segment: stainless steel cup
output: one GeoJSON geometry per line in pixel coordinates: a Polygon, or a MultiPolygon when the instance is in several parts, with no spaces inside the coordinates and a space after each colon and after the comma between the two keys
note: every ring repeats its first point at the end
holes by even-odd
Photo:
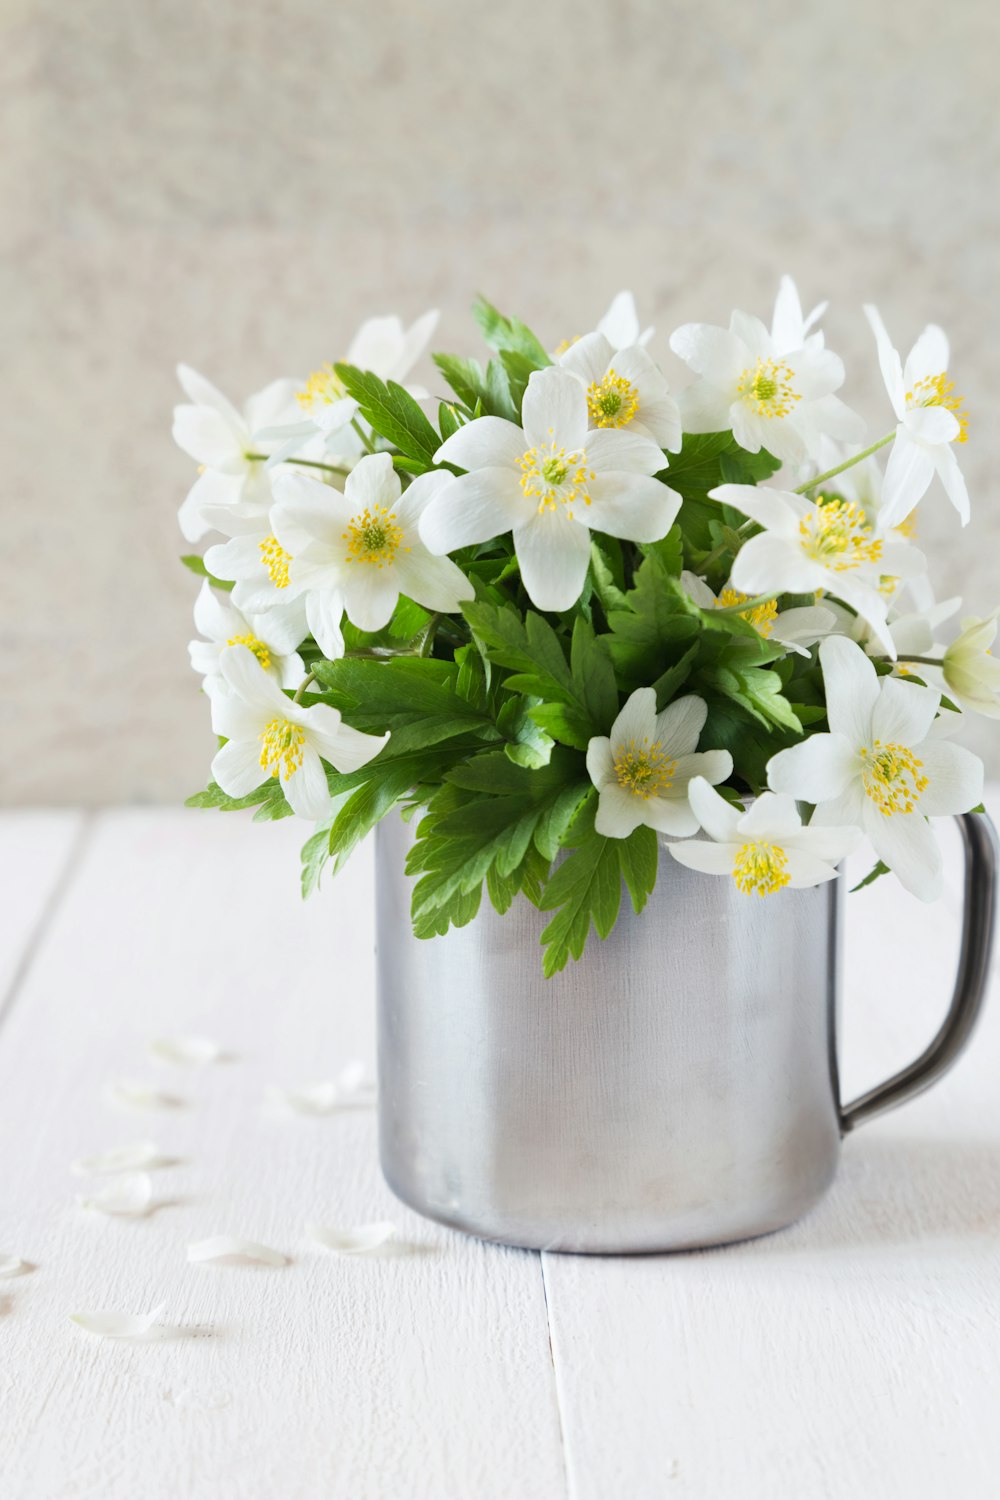
{"type": "Polygon", "coordinates": [[[997,839],[985,815],[960,817],[966,857],[966,900],[959,972],[949,1014],[930,1046],[909,1068],[845,1108],[839,1098],[836,1043],[843,882],[761,898],[742,896],[731,881],[691,872],[662,852],[657,887],[640,917],[624,911],[608,940],[590,939],[584,958],[551,980],[542,979],[539,940],[546,918],[521,897],[502,919],[485,904],[471,925],[427,941],[412,936],[404,861],[413,830],[396,818],[379,825],[376,860],[380,1150],[384,1176],[397,1196],[423,1214],[478,1236],[524,1247],[595,1253],[649,1252],[712,1245],[762,1234],[793,1223],[821,1197],[834,1177],[843,1133],[929,1085],[950,1066],[969,1037],[984,995],[994,919],[997,839]]]}

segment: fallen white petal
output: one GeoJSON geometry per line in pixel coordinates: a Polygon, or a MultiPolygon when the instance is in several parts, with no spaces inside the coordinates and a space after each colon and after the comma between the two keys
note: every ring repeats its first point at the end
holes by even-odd
{"type": "Polygon", "coordinates": [[[376,1250],[395,1236],[395,1225],[383,1221],[361,1226],[342,1228],[326,1227],[308,1222],[305,1227],[308,1237],[331,1251],[342,1254],[363,1254],[376,1250]]]}
{"type": "Polygon", "coordinates": [[[159,1059],[181,1066],[203,1066],[220,1061],[224,1055],[224,1049],[216,1042],[208,1038],[199,1036],[178,1036],[157,1039],[152,1042],[150,1049],[159,1059]]]}
{"type": "Polygon", "coordinates": [[[288,1257],[260,1243],[238,1237],[226,1236],[215,1236],[202,1241],[187,1245],[187,1261],[194,1263],[217,1261],[232,1261],[261,1263],[277,1267],[288,1265],[288,1257]]]}
{"type": "Polygon", "coordinates": [[[375,1082],[368,1074],[365,1064],[360,1060],[354,1060],[342,1069],[336,1080],[336,1087],[344,1095],[356,1100],[374,1098],[375,1092],[375,1082]]]}
{"type": "Polygon", "coordinates": [[[174,1109],[183,1107],[186,1101],[180,1098],[144,1084],[131,1081],[117,1081],[108,1087],[108,1096],[111,1101],[129,1108],[142,1109],[174,1109]]]}
{"type": "Polygon", "coordinates": [[[75,1175],[110,1174],[139,1169],[148,1169],[163,1165],[169,1160],[160,1153],[158,1146],[151,1142],[145,1141],[118,1147],[87,1157],[80,1158],[71,1163],[71,1169],[75,1175]]]}
{"type": "Polygon", "coordinates": [[[27,1273],[29,1269],[28,1263],[14,1256],[0,1256],[0,1279],[11,1279],[27,1273]]]}
{"type": "Polygon", "coordinates": [[[105,1311],[73,1313],[69,1320],[88,1333],[103,1338],[126,1339],[141,1339],[149,1334],[167,1306],[162,1303],[146,1314],[134,1315],[105,1311]]]}
{"type": "Polygon", "coordinates": [[[101,1188],[91,1197],[78,1194],[77,1203],[83,1208],[115,1216],[142,1216],[149,1209],[152,1197],[152,1181],[147,1172],[137,1172],[118,1177],[101,1188]]]}
{"type": "Polygon", "coordinates": [[[268,1096],[271,1101],[284,1106],[298,1113],[316,1115],[330,1113],[339,1103],[339,1095],[336,1083],[332,1080],[291,1089],[285,1089],[275,1086],[269,1087],[268,1096]]]}

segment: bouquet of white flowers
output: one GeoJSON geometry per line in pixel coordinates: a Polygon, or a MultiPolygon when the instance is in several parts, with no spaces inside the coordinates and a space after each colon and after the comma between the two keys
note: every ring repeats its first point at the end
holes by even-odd
{"type": "Polygon", "coordinates": [[[480,300],[474,312],[492,357],[433,356],[447,399],[405,382],[435,329],[433,312],[405,329],[395,317],[365,322],[342,362],[322,366],[305,382],[275,381],[240,411],[186,366],[173,435],[201,470],[179,514],[185,538],[224,537],[184,562],[203,578],[190,659],[203,678],[220,744],[200,807],[254,808],[260,820],[298,814],[318,825],[304,847],[303,891],[315,889],[327,860],[337,869],[379,819],[393,812],[417,819],[411,856],[414,931],[427,938],[472,920],[485,892],[501,914],[520,895],[553,914],[543,934],[548,975],[582,953],[591,925],[603,938],[616,922],[624,884],[638,912],[656,880],[660,839],[675,859],[758,898],[833,879],[837,863],[867,834],[879,863],[921,899],[934,899],[941,885],[941,858],[930,818],[974,810],[982,798],[983,764],[951,741],[966,709],[1000,718],[1000,665],[989,656],[999,613],[967,621],[947,648],[937,638],[961,601],[935,603],[912,514],[936,478],[965,524],[970,506],[955,452],[968,433],[943,331],[928,325],[903,363],[874,308],[865,308],[895,420],[890,432],[864,447],[862,423],[837,395],[845,369],[784,277],[771,324],[735,311],[728,327],[681,326],[669,342],[696,377],[676,398],[647,349],[630,294],[620,293],[595,331],[549,352],[525,325],[480,300]]]}

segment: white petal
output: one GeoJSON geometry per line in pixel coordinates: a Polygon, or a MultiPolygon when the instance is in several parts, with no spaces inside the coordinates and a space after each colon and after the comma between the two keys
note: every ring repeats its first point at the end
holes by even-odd
{"type": "Polygon", "coordinates": [[[432,499],[420,519],[419,528],[421,539],[432,553],[442,554],[467,546],[491,540],[508,532],[535,512],[536,507],[522,490],[516,473],[508,468],[490,467],[456,478],[432,499]]]}
{"type": "Polygon", "coordinates": [[[585,392],[578,379],[567,371],[555,366],[531,373],[522,403],[522,421],[528,447],[535,447],[553,442],[569,451],[579,450],[585,445],[588,425],[588,410],[585,392]]]}
{"type": "Polygon", "coordinates": [[[920,442],[932,445],[950,443],[957,437],[961,429],[959,421],[953,412],[941,406],[929,406],[912,409],[907,413],[906,427],[920,442]]]}
{"type": "Polygon", "coordinates": [[[680,575],[681,584],[693,602],[703,609],[713,609],[717,604],[717,598],[705,581],[695,573],[685,570],[680,575]]]}
{"type": "Polygon", "coordinates": [[[918,813],[883,815],[868,801],[864,826],[877,855],[893,872],[907,890],[922,900],[929,902],[938,899],[943,885],[943,862],[936,838],[927,820],[918,813]]]}
{"type": "Polygon", "coordinates": [[[801,821],[793,797],[766,791],[757,798],[739,820],[738,831],[740,838],[767,839],[780,843],[801,832],[801,821]]]}
{"type": "Polygon", "coordinates": [[[15,1256],[3,1255],[0,1259],[0,1279],[12,1279],[27,1274],[31,1268],[29,1263],[15,1256]]]}
{"type": "Polygon", "coordinates": [[[879,527],[884,531],[904,520],[926,492],[934,473],[934,463],[929,453],[914,440],[905,426],[900,426],[887,463],[882,492],[882,503],[879,513],[879,527]]]}
{"type": "Polygon", "coordinates": [[[668,463],[661,448],[651,439],[628,430],[607,428],[588,433],[586,447],[588,464],[595,472],[618,478],[621,474],[628,473],[650,476],[664,469],[668,463]]]}
{"type": "Polygon", "coordinates": [[[453,480],[454,476],[446,470],[433,470],[414,478],[393,507],[399,524],[409,533],[416,529],[420,518],[428,506],[453,480]]]}
{"type": "Polygon", "coordinates": [[[646,825],[661,833],[677,838],[686,838],[698,832],[700,825],[686,797],[673,797],[668,795],[660,797],[654,796],[645,801],[638,799],[643,813],[642,820],[646,825]]]}
{"type": "Polygon", "coordinates": [[[595,820],[595,831],[605,838],[626,838],[646,820],[647,801],[621,787],[616,781],[607,783],[600,789],[595,820]]]}
{"type": "Polygon", "coordinates": [[[831,732],[844,738],[848,744],[856,749],[868,745],[872,737],[871,720],[879,695],[879,679],[870,660],[859,645],[836,635],[822,642],[819,649],[827,708],[827,717],[831,732]]]}
{"type": "Polygon", "coordinates": [[[280,1105],[296,1113],[307,1115],[325,1115],[333,1112],[340,1101],[340,1094],[335,1082],[330,1080],[288,1089],[270,1085],[267,1091],[267,1098],[272,1102],[280,1105]]]}
{"type": "Polygon", "coordinates": [[[239,435],[218,413],[202,406],[180,405],[174,408],[172,434],[175,442],[193,459],[207,468],[230,474],[240,474],[246,470],[247,465],[239,435]]]}
{"type": "Polygon", "coordinates": [[[725,431],[729,426],[732,391],[705,380],[696,380],[693,384],[680,391],[677,398],[684,432],[698,434],[725,431]]]}
{"type": "Polygon", "coordinates": [[[583,588],[590,559],[590,536],[586,527],[554,511],[534,515],[530,522],[513,528],[513,540],[523,583],[532,602],[538,609],[556,611],[569,609],[579,598],[583,588]]]}
{"type": "MultiPolygon", "coordinates": [[[[255,739],[230,739],[216,754],[211,763],[212,777],[227,796],[238,798],[249,795],[267,780],[269,773],[260,763],[261,746],[259,740],[255,739]]],[[[213,702],[213,709],[227,706],[224,698],[215,698],[213,702]]]]}
{"type": "Polygon", "coordinates": [[[749,351],[743,342],[730,331],[713,325],[701,324],[687,324],[676,329],[670,338],[670,347],[690,368],[717,387],[734,387],[741,371],[748,362],[749,351]]]}
{"type": "Polygon", "coordinates": [[[134,1109],[149,1110],[170,1110],[185,1107],[186,1101],[176,1096],[140,1082],[125,1080],[113,1082],[107,1089],[107,1097],[113,1103],[134,1109]]]}
{"type": "Polygon", "coordinates": [[[606,784],[615,780],[613,751],[610,738],[602,736],[591,738],[588,743],[586,754],[587,769],[594,786],[600,789],[606,784]]]}
{"type": "Polygon", "coordinates": [[[798,744],[777,753],[767,763],[768,785],[773,791],[815,804],[842,795],[850,781],[858,772],[858,759],[856,751],[845,737],[837,733],[811,735],[798,744]]]}
{"type": "Polygon", "coordinates": [[[712,875],[732,875],[736,856],[739,845],[714,843],[693,839],[684,840],[666,845],[670,854],[681,864],[694,871],[712,875]]]}
{"type": "Polygon", "coordinates": [[[435,454],[435,463],[447,463],[469,471],[487,468],[515,468],[530,444],[521,428],[508,420],[494,416],[483,416],[460,428],[445,441],[435,454]]]}
{"type": "Polygon", "coordinates": [[[304,711],[300,719],[320,754],[342,773],[351,773],[374,759],[390,738],[388,733],[380,736],[366,733],[343,723],[337,710],[326,704],[316,704],[304,711]]]}
{"type": "Polygon", "coordinates": [[[828,580],[825,571],[803,553],[797,538],[787,538],[772,532],[764,532],[750,538],[738,552],[732,568],[731,581],[735,589],[748,595],[811,592],[828,580]]]}
{"type": "Polygon", "coordinates": [[[142,1340],[161,1337],[167,1330],[157,1327],[157,1321],[165,1311],[166,1303],[161,1303],[147,1314],[139,1315],[123,1314],[111,1311],[88,1311],[71,1314],[69,1320],[86,1332],[101,1338],[142,1340]]]}
{"type": "Polygon", "coordinates": [[[720,843],[739,843],[738,827],[743,812],[729,803],[703,778],[698,777],[691,782],[688,793],[691,806],[701,826],[712,839],[720,843]]]}
{"type": "Polygon", "coordinates": [[[178,379],[184,392],[194,404],[204,406],[217,412],[236,432],[242,428],[243,420],[240,414],[229,400],[205,377],[188,365],[181,363],[175,368],[178,379]]]}
{"type": "Polygon", "coordinates": [[[893,346],[877,309],[872,305],[864,305],[864,312],[875,336],[880,367],[887,392],[897,418],[901,419],[905,409],[903,374],[899,355],[893,346]]]}
{"type": "Polygon", "coordinates": [[[475,598],[475,589],[457,565],[448,558],[431,554],[419,541],[415,541],[408,552],[399,556],[395,566],[401,592],[428,609],[450,613],[458,612],[461,602],[475,598]]]}
{"type": "Polygon", "coordinates": [[[933,457],[934,465],[948,496],[958,513],[963,525],[967,524],[970,518],[970,503],[965,480],[952,447],[936,449],[933,457]]]}
{"type": "Polygon", "coordinates": [[[824,861],[836,864],[853,852],[857,847],[862,837],[860,824],[856,826],[817,826],[811,824],[800,832],[792,843],[824,861]]]}
{"type": "Polygon", "coordinates": [[[388,624],[398,601],[400,586],[399,572],[394,564],[382,567],[361,563],[345,571],[342,586],[344,608],[349,620],[362,631],[379,632],[388,624]]]}
{"type": "Polygon", "coordinates": [[[873,710],[871,724],[871,735],[885,744],[898,744],[908,747],[917,745],[926,738],[938,710],[940,695],[937,691],[914,683],[888,677],[881,680],[879,698],[873,710]]]}
{"type": "Polygon", "coordinates": [[[326,817],[330,809],[331,799],[325,772],[318,753],[308,742],[303,749],[303,756],[301,766],[289,775],[281,775],[282,788],[289,804],[297,815],[318,822],[326,817]]]}
{"type": "Polygon", "coordinates": [[[696,749],[708,713],[706,701],[694,694],[673,700],[656,718],[653,738],[662,742],[666,753],[673,759],[692,754],[696,749]]]}
{"type": "Polygon", "coordinates": [[[242,644],[226,648],[220,657],[220,669],[233,693],[247,704],[268,712],[282,713],[289,702],[274,681],[261,667],[259,660],[249,648],[242,644]]]}
{"type": "Polygon", "coordinates": [[[141,1169],[147,1170],[168,1164],[170,1159],[162,1155],[158,1147],[153,1142],[143,1141],[108,1150],[88,1157],[79,1158],[72,1163],[71,1169],[75,1175],[82,1176],[109,1174],[141,1169]]]}
{"type": "Polygon", "coordinates": [[[224,1050],[218,1042],[204,1036],[174,1036],[155,1039],[150,1046],[151,1052],[157,1057],[172,1064],[184,1066],[203,1066],[221,1061],[226,1055],[224,1050]]]}
{"type": "Polygon", "coordinates": [[[929,741],[919,747],[919,757],[923,764],[923,772],[930,784],[920,797],[920,811],[930,814],[959,814],[967,812],[981,803],[983,799],[984,767],[979,757],[963,747],[943,741],[929,741]]]}
{"type": "Polygon", "coordinates": [[[152,1180],[147,1172],[135,1172],[116,1177],[91,1196],[78,1196],[77,1201],[82,1208],[111,1216],[138,1217],[148,1213],[152,1199],[152,1180]]]}
{"type": "Polygon", "coordinates": [[[358,1226],[341,1228],[322,1226],[315,1223],[306,1223],[305,1230],[307,1237],[334,1253],[351,1255],[372,1253],[388,1243],[395,1235],[395,1227],[391,1222],[383,1221],[358,1226]]]}
{"type": "Polygon", "coordinates": [[[640,339],[638,318],[635,301],[632,292],[623,290],[615,295],[607,311],[597,325],[598,331],[605,336],[615,350],[645,339],[640,339]]]}
{"type": "Polygon", "coordinates": [[[392,508],[401,496],[401,482],[394,468],[391,456],[386,453],[366,456],[359,461],[345,481],[344,494],[350,505],[357,510],[377,506],[392,508]]]}
{"type": "Polygon", "coordinates": [[[634,473],[599,473],[589,486],[590,504],[575,513],[596,530],[622,539],[644,542],[659,540],[666,535],[676,518],[682,502],[678,493],[657,479],[634,473]]]}
{"type": "Polygon", "coordinates": [[[576,375],[588,385],[601,382],[613,360],[615,349],[604,333],[599,330],[576,340],[558,359],[558,365],[576,375]]]}
{"type": "Polygon", "coordinates": [[[695,777],[702,778],[712,785],[720,783],[732,775],[733,767],[732,755],[726,750],[709,750],[676,757],[676,775],[675,786],[683,784],[687,795],[687,783],[695,777]]]}
{"type": "Polygon", "coordinates": [[[288,1257],[261,1243],[239,1237],[223,1235],[187,1244],[187,1260],[191,1263],[219,1262],[234,1263],[258,1263],[276,1267],[283,1267],[289,1263],[288,1257]]]}
{"type": "Polygon", "coordinates": [[[903,377],[906,390],[912,390],[917,383],[947,372],[950,356],[948,339],[941,328],[934,324],[929,324],[924,329],[911,349],[904,366],[903,377]]]}
{"type": "Polygon", "coordinates": [[[719,486],[709,492],[709,498],[738,510],[776,535],[789,539],[798,537],[800,519],[809,506],[802,498],[787,492],[767,488],[727,483],[719,486]]]}
{"type": "Polygon", "coordinates": [[[611,730],[610,743],[613,753],[634,741],[639,743],[656,738],[656,696],[652,687],[642,687],[633,691],[617,715],[611,730]]]}
{"type": "Polygon", "coordinates": [[[810,888],[836,878],[837,870],[832,864],[806,849],[789,847],[785,849],[786,861],[786,873],[789,877],[788,884],[790,889],[810,888]]]}
{"type": "Polygon", "coordinates": [[[310,592],[305,596],[305,612],[309,628],[324,655],[330,660],[335,660],[344,655],[345,645],[342,629],[344,606],[343,593],[338,589],[327,588],[310,592]]]}

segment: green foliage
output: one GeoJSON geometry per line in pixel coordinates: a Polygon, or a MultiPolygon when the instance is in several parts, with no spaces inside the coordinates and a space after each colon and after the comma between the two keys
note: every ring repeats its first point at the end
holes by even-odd
{"type": "Polygon", "coordinates": [[[254,821],[271,821],[292,815],[292,810],[285,797],[279,780],[269,777],[263,784],[252,792],[240,798],[229,797],[213,780],[206,789],[187,798],[184,805],[188,807],[226,811],[240,811],[256,808],[254,821]]]}
{"type": "Polygon", "coordinates": [[[496,351],[521,356],[532,369],[539,369],[551,364],[551,359],[539,340],[520,320],[503,316],[481,295],[473,305],[473,315],[488,346],[496,351]]]}
{"type": "Polygon", "coordinates": [[[870,872],[855,886],[851,890],[851,894],[861,890],[871,885],[877,880],[884,875],[890,873],[889,868],[883,861],[878,860],[870,872]]]}
{"type": "Polygon", "coordinates": [[[181,563],[197,576],[207,579],[214,587],[229,592],[235,587],[234,581],[218,579],[208,571],[202,557],[196,554],[187,554],[180,557],[181,563]]]}
{"type": "Polygon", "coordinates": [[[337,363],[335,370],[347,393],[357,401],[361,414],[374,430],[396,446],[402,454],[426,468],[433,467],[434,456],[441,443],[441,439],[414,398],[401,386],[392,381],[384,382],[375,375],[345,363],[337,363]]]}
{"type": "Polygon", "coordinates": [[[679,517],[686,547],[695,553],[709,551],[720,538],[711,529],[721,522],[723,509],[716,501],[708,500],[709,491],[724,483],[757,484],[765,480],[780,467],[780,462],[765,450],[752,455],[738,445],[731,432],[684,435],[680,453],[669,455],[669,464],[658,477],[683,496],[685,503],[679,517]]]}

